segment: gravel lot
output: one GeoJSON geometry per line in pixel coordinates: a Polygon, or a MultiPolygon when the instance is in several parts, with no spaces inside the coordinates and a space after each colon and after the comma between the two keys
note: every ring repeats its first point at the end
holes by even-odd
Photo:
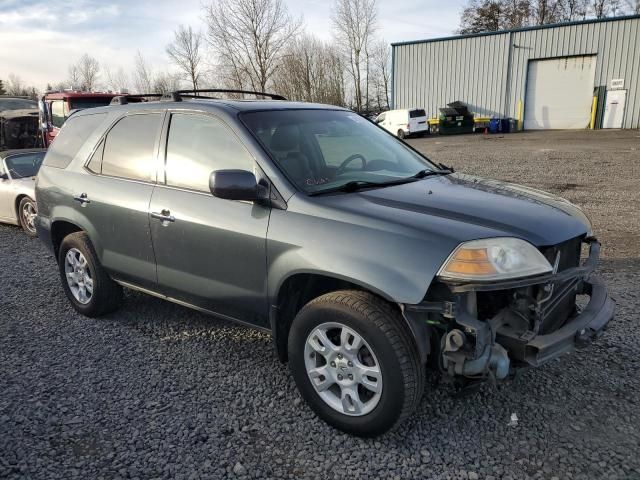
{"type": "Polygon", "coordinates": [[[29,239],[14,227],[0,225],[0,478],[58,479],[175,478],[460,478],[577,478],[640,479],[640,397],[638,313],[640,309],[640,214],[640,132],[577,132],[492,136],[436,137],[411,141],[435,159],[453,165],[460,171],[511,180],[564,194],[586,208],[606,246],[601,270],[618,304],[618,314],[605,336],[590,348],[526,373],[510,385],[485,386],[477,393],[461,397],[448,385],[431,384],[417,413],[397,431],[377,439],[365,440],[341,434],[322,422],[301,402],[287,368],[276,360],[268,335],[214,319],[145,295],[128,292],[123,309],[102,319],[86,319],[75,313],[65,299],[53,259],[38,241],[29,239]]]}

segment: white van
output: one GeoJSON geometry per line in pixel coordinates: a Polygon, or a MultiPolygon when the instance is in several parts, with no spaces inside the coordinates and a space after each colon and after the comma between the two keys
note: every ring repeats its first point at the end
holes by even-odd
{"type": "Polygon", "coordinates": [[[375,122],[388,131],[396,135],[400,138],[404,138],[413,135],[417,135],[421,136],[427,134],[429,129],[426,113],[424,109],[415,108],[413,109],[406,109],[392,110],[382,113],[376,118],[375,122]]]}

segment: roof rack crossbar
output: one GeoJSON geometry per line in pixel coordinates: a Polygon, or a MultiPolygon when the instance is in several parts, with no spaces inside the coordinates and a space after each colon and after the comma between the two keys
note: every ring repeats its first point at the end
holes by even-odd
{"type": "Polygon", "coordinates": [[[193,89],[191,90],[178,90],[172,93],[180,95],[183,94],[194,94],[195,97],[197,93],[224,93],[245,94],[268,97],[274,100],[287,100],[286,98],[280,95],[271,93],[255,91],[244,90],[228,89],[193,89]]]}

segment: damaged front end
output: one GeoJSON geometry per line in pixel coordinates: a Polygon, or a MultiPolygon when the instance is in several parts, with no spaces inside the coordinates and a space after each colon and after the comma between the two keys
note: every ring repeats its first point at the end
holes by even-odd
{"type": "Polygon", "coordinates": [[[423,303],[404,307],[405,315],[413,325],[429,324],[432,337],[431,349],[441,370],[449,375],[480,379],[485,378],[503,379],[516,372],[518,368],[537,366],[564,353],[584,346],[601,333],[614,314],[614,305],[602,280],[593,273],[598,261],[600,245],[595,238],[578,237],[558,245],[539,250],[553,268],[550,272],[536,276],[487,282],[457,281],[441,278],[431,286],[423,303]],[[581,263],[582,246],[588,247],[588,257],[581,263]]]}

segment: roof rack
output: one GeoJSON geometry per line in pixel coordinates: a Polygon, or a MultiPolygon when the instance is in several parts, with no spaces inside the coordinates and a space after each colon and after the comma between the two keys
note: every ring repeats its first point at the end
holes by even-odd
{"type": "Polygon", "coordinates": [[[113,97],[109,105],[124,105],[130,103],[130,100],[138,99],[134,103],[146,101],[143,99],[152,97],[159,98],[163,98],[164,95],[159,93],[149,93],[147,94],[124,94],[113,97]]]}
{"type": "Polygon", "coordinates": [[[274,100],[287,100],[286,98],[280,95],[271,93],[254,91],[245,90],[225,89],[195,89],[191,90],[178,90],[171,93],[179,96],[183,96],[189,98],[198,98],[196,97],[205,98],[196,94],[200,93],[223,93],[244,94],[260,96],[264,97],[268,97],[274,100]]]}

